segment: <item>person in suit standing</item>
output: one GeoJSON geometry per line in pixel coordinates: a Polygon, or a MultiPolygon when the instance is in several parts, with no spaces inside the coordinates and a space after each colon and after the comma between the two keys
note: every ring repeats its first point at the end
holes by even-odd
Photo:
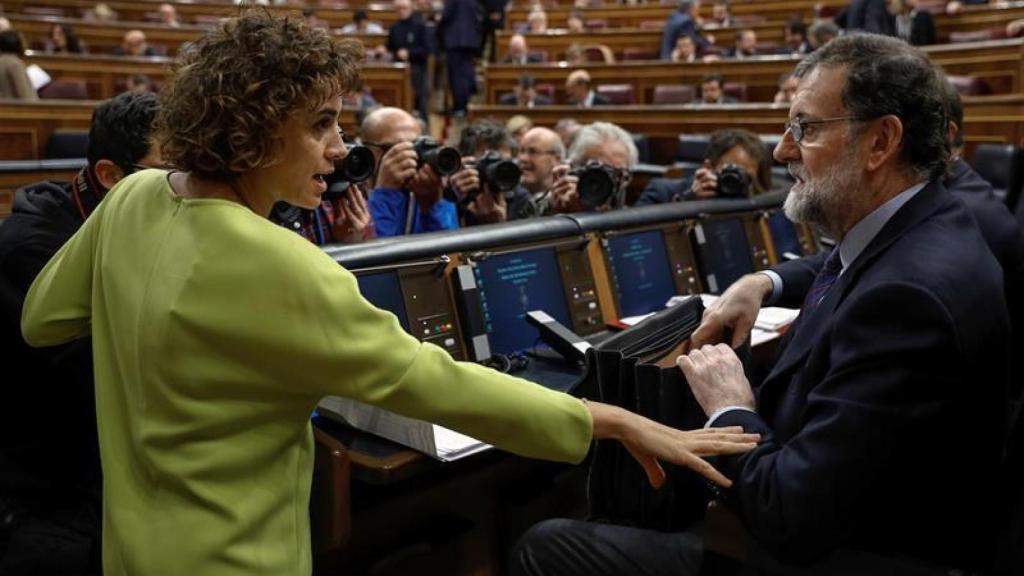
{"type": "Polygon", "coordinates": [[[675,47],[678,37],[685,34],[691,37],[700,49],[706,49],[711,43],[708,39],[701,35],[698,24],[700,19],[698,13],[700,4],[700,0],[680,0],[676,11],[671,14],[667,20],[662,34],[660,54],[660,60],[669,60],[675,47]]]}
{"type": "Polygon", "coordinates": [[[934,18],[927,10],[920,10],[918,0],[890,0],[889,10],[893,15],[894,35],[916,46],[930,45],[936,43],[937,36],[934,18]]]}
{"type": "MultiPolygon", "coordinates": [[[[877,35],[851,35],[838,38],[803,60],[796,70],[800,83],[775,160],[787,163],[796,181],[784,204],[788,218],[822,229],[839,243],[831,253],[789,262],[739,279],[706,311],[689,353],[677,360],[711,427],[736,426],[761,433],[763,442],[749,454],[715,460],[735,483],[723,499],[753,536],[749,560],[755,569],[782,574],[948,574],[955,570],[983,571],[994,555],[994,491],[1002,448],[1009,327],[1000,271],[969,211],[941,184],[948,160],[947,119],[940,80],[926,56],[900,40],[877,35]],[[764,382],[752,388],[733,349],[747,338],[762,303],[803,308],[783,339],[781,356],[764,382]]],[[[537,526],[525,535],[513,553],[513,575],[639,573],[689,575],[700,554],[699,538],[557,519],[537,526]]]]}
{"type": "Polygon", "coordinates": [[[479,49],[481,31],[478,25],[476,0],[445,0],[440,26],[442,39],[447,61],[449,86],[452,94],[452,114],[457,117],[465,117],[469,100],[476,90],[474,58],[479,49]]]}
{"type": "Polygon", "coordinates": [[[525,108],[533,108],[536,106],[544,106],[552,104],[550,98],[542,94],[538,94],[535,88],[535,80],[532,75],[524,74],[520,78],[514,92],[502,95],[499,100],[499,104],[517,106],[525,108]]]}
{"type": "Polygon", "coordinates": [[[395,0],[394,5],[399,20],[389,28],[386,47],[395,61],[407,63],[410,68],[411,81],[414,93],[416,109],[422,120],[426,121],[428,117],[428,100],[429,94],[427,78],[427,60],[430,52],[426,25],[420,15],[413,11],[411,0],[395,0]]]}
{"type": "Polygon", "coordinates": [[[588,108],[593,106],[606,105],[612,105],[611,100],[605,96],[596,92],[591,85],[591,78],[589,74],[586,70],[575,70],[566,78],[565,88],[571,103],[579,107],[588,108]]]}
{"type": "Polygon", "coordinates": [[[895,34],[893,19],[887,7],[887,0],[852,0],[845,14],[845,29],[849,31],[860,30],[876,34],[891,35],[895,34]]]}

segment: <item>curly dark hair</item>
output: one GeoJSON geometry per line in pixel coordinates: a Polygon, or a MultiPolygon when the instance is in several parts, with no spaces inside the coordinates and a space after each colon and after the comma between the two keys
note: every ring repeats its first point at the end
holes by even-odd
{"type": "Polygon", "coordinates": [[[172,67],[171,79],[162,95],[162,105],[157,124],[163,159],[178,168],[210,179],[231,180],[248,171],[271,164],[279,154],[281,127],[298,110],[314,110],[329,98],[350,92],[358,86],[363,50],[358,42],[334,40],[324,31],[311,28],[299,19],[275,16],[262,9],[250,9],[223,24],[183,50],[172,67]]]}
{"type": "Polygon", "coordinates": [[[910,170],[933,179],[943,176],[949,157],[949,143],[947,139],[947,113],[942,86],[934,68],[924,53],[898,39],[881,35],[856,33],[837,38],[805,58],[796,68],[795,75],[801,79],[819,66],[846,67],[848,73],[841,100],[851,116],[864,119],[873,119],[892,114],[903,123],[902,159],[910,170]]]}

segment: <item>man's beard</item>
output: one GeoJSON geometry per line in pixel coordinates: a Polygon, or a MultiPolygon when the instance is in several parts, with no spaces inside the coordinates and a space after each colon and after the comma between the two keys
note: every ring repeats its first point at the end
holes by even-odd
{"type": "Polygon", "coordinates": [[[823,177],[810,179],[802,162],[791,162],[788,166],[791,175],[797,179],[786,198],[784,205],[784,212],[791,221],[806,224],[819,229],[827,235],[837,238],[841,235],[840,225],[846,197],[855,193],[854,189],[858,184],[858,164],[854,159],[840,163],[823,177]]]}

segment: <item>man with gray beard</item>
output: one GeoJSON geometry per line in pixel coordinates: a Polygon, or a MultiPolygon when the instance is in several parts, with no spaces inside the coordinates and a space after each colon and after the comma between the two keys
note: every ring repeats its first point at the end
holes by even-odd
{"type": "MultiPolygon", "coordinates": [[[[795,182],[784,207],[789,218],[820,228],[839,242],[830,254],[787,263],[740,279],[707,311],[689,353],[677,360],[711,427],[738,426],[761,435],[762,441],[751,453],[718,458],[715,463],[734,483],[722,500],[751,532],[754,547],[747,559],[756,569],[785,574],[938,574],[986,571],[993,557],[995,490],[1002,446],[1009,330],[1000,270],[969,212],[941,184],[948,158],[947,121],[941,85],[926,55],[898,40],[874,35],[840,37],[807,57],[795,70],[799,83],[775,160],[787,163],[795,182]],[[733,349],[747,338],[762,303],[802,308],[798,318],[786,334],[780,358],[764,382],[752,388],[733,349]]],[[[630,528],[556,520],[534,527],[515,549],[513,574],[691,574],[701,554],[693,539],[630,528]]]]}

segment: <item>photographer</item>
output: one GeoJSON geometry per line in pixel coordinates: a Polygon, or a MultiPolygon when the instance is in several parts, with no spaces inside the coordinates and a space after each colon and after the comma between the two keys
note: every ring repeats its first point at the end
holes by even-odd
{"type": "Polygon", "coordinates": [[[385,107],[372,111],[364,120],[360,130],[363,143],[373,151],[377,171],[372,183],[372,191],[369,198],[369,208],[378,236],[382,237],[458,228],[456,205],[442,197],[441,171],[430,162],[424,161],[415,144],[422,132],[421,124],[408,113],[398,108],[385,107]]]}
{"type": "Polygon", "coordinates": [[[604,122],[596,122],[585,126],[578,131],[569,152],[569,166],[558,166],[554,171],[555,182],[547,197],[551,213],[568,213],[593,210],[602,211],[623,206],[627,187],[633,170],[638,161],[638,152],[630,134],[615,124],[604,122]]]}
{"type": "Polygon", "coordinates": [[[726,129],[717,131],[711,135],[703,165],[695,171],[692,178],[680,180],[659,178],[651,181],[636,202],[637,206],[689,200],[703,200],[717,198],[747,197],[771,190],[771,162],[764,144],[756,134],[742,129],[726,129]]]}
{"type": "Polygon", "coordinates": [[[518,163],[514,160],[516,143],[503,126],[492,121],[482,120],[465,127],[460,134],[459,151],[463,156],[463,169],[449,177],[446,197],[457,199],[464,224],[468,226],[526,218],[536,215],[529,193],[520,186],[521,172],[518,163]]]}

